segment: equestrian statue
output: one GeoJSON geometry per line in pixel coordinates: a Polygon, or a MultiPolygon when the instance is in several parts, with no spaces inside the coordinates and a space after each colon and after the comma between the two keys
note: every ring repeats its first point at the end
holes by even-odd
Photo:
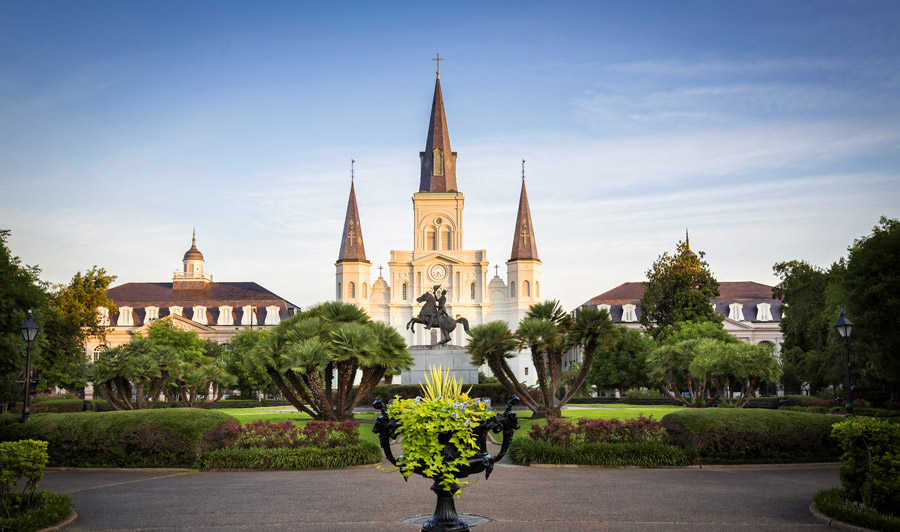
{"type": "Polygon", "coordinates": [[[448,343],[451,338],[449,333],[453,332],[458,324],[462,324],[466,332],[469,332],[469,325],[467,319],[462,317],[455,319],[449,316],[445,308],[446,296],[447,290],[440,290],[440,285],[434,285],[432,292],[427,292],[418,297],[416,301],[424,304],[417,317],[413,317],[407,324],[406,328],[414,332],[414,326],[416,323],[423,324],[428,331],[436,326],[440,328],[442,335],[442,339],[435,345],[443,345],[448,343]]]}

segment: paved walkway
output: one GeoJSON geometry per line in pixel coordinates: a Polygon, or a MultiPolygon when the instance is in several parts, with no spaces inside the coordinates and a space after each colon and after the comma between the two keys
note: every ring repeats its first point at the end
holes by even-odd
{"type": "MultiPolygon", "coordinates": [[[[547,531],[672,532],[831,531],[808,515],[808,507],[816,491],[839,485],[837,465],[742,467],[714,467],[674,469],[620,469],[512,466],[500,463],[489,480],[482,479],[468,488],[456,502],[458,512],[489,517],[492,521],[474,528],[474,532],[542,532],[547,531]]],[[[177,471],[115,470],[50,470],[45,476],[40,488],[72,494],[79,516],[69,531],[166,531],[249,532],[313,531],[317,532],[382,531],[416,532],[416,527],[400,522],[405,518],[432,513],[435,500],[428,481],[417,476],[404,483],[398,472],[388,473],[368,467],[331,470],[270,472],[241,471],[196,473],[177,471]]]]}

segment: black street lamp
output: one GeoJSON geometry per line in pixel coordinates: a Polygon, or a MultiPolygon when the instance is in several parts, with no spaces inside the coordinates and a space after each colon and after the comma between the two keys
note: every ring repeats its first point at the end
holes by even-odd
{"type": "Polygon", "coordinates": [[[31,369],[31,362],[32,346],[40,327],[34,320],[32,310],[28,310],[27,319],[25,323],[20,327],[20,331],[26,343],[27,347],[26,369],[25,376],[25,386],[24,390],[25,394],[22,416],[19,422],[27,422],[30,418],[30,409],[29,405],[30,397],[31,369]]]}
{"type": "Polygon", "coordinates": [[[839,320],[835,323],[834,327],[844,340],[845,383],[846,403],[846,408],[847,416],[852,416],[852,412],[853,408],[851,395],[850,372],[850,364],[849,359],[850,347],[849,342],[853,323],[845,317],[843,310],[840,313],[839,320]]]}

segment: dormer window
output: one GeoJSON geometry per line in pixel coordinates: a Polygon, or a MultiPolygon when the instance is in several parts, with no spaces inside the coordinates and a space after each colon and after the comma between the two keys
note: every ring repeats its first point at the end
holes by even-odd
{"type": "Polygon", "coordinates": [[[158,307],[148,306],[150,307],[145,307],[145,316],[144,323],[147,324],[151,323],[159,319],[158,311],[159,311],[158,307]]]}
{"type": "Polygon", "coordinates": [[[109,309],[105,307],[98,307],[97,310],[98,315],[97,320],[98,325],[103,326],[109,326],[110,324],[109,313],[109,309]]]}
{"type": "Polygon", "coordinates": [[[246,326],[258,325],[255,307],[249,305],[245,305],[247,306],[243,306],[243,310],[242,314],[241,325],[248,325],[246,326]]]}
{"type": "Polygon", "coordinates": [[[600,310],[606,310],[611,316],[611,306],[608,304],[601,304],[596,307],[600,310]]]}
{"type": "Polygon", "coordinates": [[[119,307],[119,313],[117,323],[118,326],[132,326],[133,324],[132,307],[122,306],[124,307],[119,307]]]}
{"type": "Polygon", "coordinates": [[[266,309],[266,314],[265,325],[278,325],[280,322],[280,310],[278,306],[267,306],[266,309]]]}
{"type": "Polygon", "coordinates": [[[205,306],[193,306],[193,321],[203,325],[208,325],[207,314],[207,310],[205,306]]]}
{"type": "Polygon", "coordinates": [[[744,321],[744,316],[742,310],[742,304],[736,302],[729,304],[729,314],[728,318],[737,321],[744,321]]]}
{"type": "Polygon", "coordinates": [[[758,303],[757,306],[757,321],[772,321],[771,306],[769,303],[758,303]]]}
{"type": "Polygon", "coordinates": [[[434,155],[433,159],[434,163],[434,175],[439,176],[443,175],[443,157],[442,150],[435,149],[433,153],[434,155]]]}
{"type": "Polygon", "coordinates": [[[219,314],[217,322],[217,325],[234,325],[233,316],[233,307],[229,306],[219,306],[219,314]]]}
{"type": "Polygon", "coordinates": [[[170,305],[169,310],[170,315],[174,315],[183,316],[183,307],[179,306],[171,306],[170,305]]]}
{"type": "Polygon", "coordinates": [[[632,304],[626,304],[622,306],[623,312],[621,322],[637,322],[636,313],[636,305],[632,304]]]}

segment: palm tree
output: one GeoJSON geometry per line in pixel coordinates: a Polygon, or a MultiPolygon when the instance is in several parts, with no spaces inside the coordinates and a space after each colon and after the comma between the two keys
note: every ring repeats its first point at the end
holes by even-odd
{"type": "Polygon", "coordinates": [[[561,400],[561,404],[566,404],[584,383],[590,370],[598,350],[608,350],[613,348],[619,340],[621,332],[612,321],[607,310],[594,307],[582,307],[576,312],[576,316],[570,332],[569,345],[582,347],[583,356],[581,369],[566,396],[561,400]]]}
{"type": "Polygon", "coordinates": [[[469,341],[466,348],[470,355],[473,365],[480,366],[487,364],[495,376],[510,395],[517,394],[524,405],[535,412],[541,410],[541,406],[531,398],[524,386],[516,379],[515,374],[509,366],[506,360],[515,356],[519,348],[519,341],[504,321],[493,321],[470,328],[468,333],[469,341]]]}

